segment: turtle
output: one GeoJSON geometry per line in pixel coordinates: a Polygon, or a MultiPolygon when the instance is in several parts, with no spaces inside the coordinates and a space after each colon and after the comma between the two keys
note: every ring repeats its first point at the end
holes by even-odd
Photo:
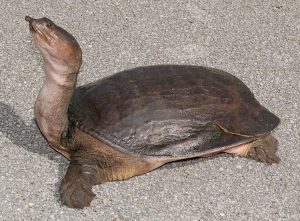
{"type": "Polygon", "coordinates": [[[85,85],[77,86],[77,78],[82,62],[82,51],[76,39],[68,32],[46,17],[37,19],[26,16],[33,39],[43,58],[44,63],[45,81],[37,97],[34,107],[35,119],[39,129],[51,147],[70,161],[69,166],[59,188],[59,194],[62,204],[74,208],[81,209],[89,206],[95,195],[92,191],[92,186],[110,181],[123,180],[146,173],[170,162],[188,159],[213,156],[219,153],[227,153],[237,156],[252,158],[267,164],[279,163],[280,159],[276,154],[278,147],[278,142],[271,133],[280,124],[280,119],[259,103],[248,87],[236,77],[222,70],[203,66],[164,64],[138,67],[122,71],[85,85]]]}

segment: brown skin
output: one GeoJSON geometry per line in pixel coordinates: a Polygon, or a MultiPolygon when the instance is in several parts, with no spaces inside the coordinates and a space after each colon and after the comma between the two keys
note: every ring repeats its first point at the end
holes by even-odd
{"type": "Polygon", "coordinates": [[[39,94],[35,104],[35,118],[40,130],[49,143],[51,147],[66,157],[71,160],[70,165],[60,187],[60,192],[62,203],[70,207],[81,208],[89,205],[94,196],[91,190],[92,185],[103,183],[107,181],[127,179],[133,176],[143,174],[160,166],[164,163],[154,161],[150,158],[134,157],[115,150],[102,142],[81,131],[76,129],[72,140],[66,144],[64,140],[68,127],[68,109],[71,97],[75,88],[78,72],[81,65],[81,50],[76,40],[68,33],[54,24],[53,22],[46,18],[36,19],[27,16],[26,19],[28,21],[34,40],[43,56],[44,62],[44,69],[46,76],[44,84],[39,94]]]}
{"type": "MultiPolygon", "coordinates": [[[[258,104],[249,91],[235,78],[229,74],[199,67],[200,72],[204,70],[204,75],[196,75],[191,72],[195,68],[171,66],[139,69],[140,75],[121,73],[125,81],[118,80],[119,75],[114,78],[75,90],[79,70],[82,62],[80,46],[73,36],[46,18],[36,19],[26,16],[33,38],[43,57],[46,78],[35,104],[35,115],[38,126],[52,148],[71,160],[70,165],[60,187],[60,194],[63,204],[75,208],[82,208],[89,205],[95,195],[91,189],[93,185],[115,180],[122,180],[148,172],[168,162],[195,157],[207,157],[221,152],[225,152],[240,156],[249,157],[267,163],[278,163],[280,159],[276,156],[277,142],[269,133],[278,125],[279,119],[258,104]],[[210,115],[213,119],[201,119],[205,122],[209,120],[212,124],[205,124],[199,131],[181,142],[166,143],[162,146],[153,144],[147,147],[149,141],[137,137],[149,133],[144,129],[140,135],[138,128],[142,128],[148,123],[145,119],[150,116],[158,122],[156,117],[178,120],[174,122],[169,121],[171,126],[177,130],[177,135],[191,133],[190,124],[198,117],[204,117],[210,115]],[[95,133],[95,129],[101,132],[115,134],[117,139],[122,140],[127,131],[134,131],[135,138],[128,148],[118,148],[117,141],[104,139],[95,133]],[[147,71],[158,71],[160,75],[171,79],[165,79],[169,88],[164,88],[165,84],[160,84],[151,80],[152,73],[147,74],[147,71]],[[172,76],[169,69],[186,72],[185,78],[180,75],[172,76]],[[188,99],[183,99],[182,88],[188,88],[186,96],[195,95],[188,99]],[[197,105],[207,102],[216,101],[220,102],[213,106],[197,105]],[[215,89],[217,79],[221,79],[220,84],[223,91],[215,89]],[[167,94],[176,88],[180,91],[182,98],[174,93],[167,94]],[[200,101],[197,96],[202,89],[205,99],[200,101]],[[190,117],[193,121],[184,121],[183,116],[190,117]],[[116,106],[104,106],[117,104],[121,105],[124,100],[124,107],[116,106]],[[143,147],[141,152],[135,148],[139,146],[143,147]],[[128,109],[128,101],[133,103],[128,109]],[[193,146],[196,141],[198,150],[193,146]],[[268,126],[260,126],[265,124],[265,118],[268,126]],[[160,114],[154,115],[158,109],[160,114]],[[199,140],[204,141],[200,146],[199,140]],[[245,99],[252,98],[245,103],[245,99]],[[98,116],[105,116],[101,120],[98,116]],[[187,132],[181,129],[188,128],[187,132]],[[122,81],[123,85],[117,86],[122,81]],[[125,94],[123,99],[120,94],[125,94]],[[87,121],[86,114],[90,117],[87,121]],[[133,87],[125,88],[129,85],[133,87]],[[252,121],[248,119],[257,119],[252,121]]],[[[173,129],[161,124],[152,124],[153,128],[161,131],[161,136],[165,131],[173,129]]]]}

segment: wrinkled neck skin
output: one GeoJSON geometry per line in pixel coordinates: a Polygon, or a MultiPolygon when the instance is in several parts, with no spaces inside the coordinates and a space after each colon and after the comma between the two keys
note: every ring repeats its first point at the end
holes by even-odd
{"type": "Polygon", "coordinates": [[[68,109],[72,95],[74,91],[76,84],[77,80],[78,70],[73,73],[69,73],[68,69],[61,65],[60,62],[53,59],[49,57],[43,55],[44,61],[45,80],[42,88],[40,91],[36,101],[34,110],[37,123],[42,133],[48,141],[51,146],[61,153],[66,156],[63,152],[67,151],[61,144],[61,140],[66,134],[68,127],[68,109]]]}

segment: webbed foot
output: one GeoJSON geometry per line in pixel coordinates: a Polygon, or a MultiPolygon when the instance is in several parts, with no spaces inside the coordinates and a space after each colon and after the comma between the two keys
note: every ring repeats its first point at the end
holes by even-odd
{"type": "Polygon", "coordinates": [[[76,208],[81,209],[90,205],[91,201],[93,200],[96,195],[92,191],[92,187],[96,182],[96,167],[92,165],[85,164],[77,160],[71,160],[69,167],[65,176],[62,181],[59,191],[62,204],[72,208],[76,208]]]}
{"type": "Polygon", "coordinates": [[[249,151],[247,155],[248,156],[257,160],[268,164],[279,163],[280,161],[280,159],[276,154],[278,147],[278,142],[273,136],[269,135],[261,140],[262,141],[258,142],[258,145],[253,146],[249,151]]]}
{"type": "Polygon", "coordinates": [[[269,135],[259,138],[255,141],[251,143],[247,143],[227,150],[224,152],[230,153],[237,156],[245,157],[249,157],[261,162],[268,164],[279,163],[280,159],[276,154],[278,147],[278,142],[274,137],[269,134],[269,135]]]}

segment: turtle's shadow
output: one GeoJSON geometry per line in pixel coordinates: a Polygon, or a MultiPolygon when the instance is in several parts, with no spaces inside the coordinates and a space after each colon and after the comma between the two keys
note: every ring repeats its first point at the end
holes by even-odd
{"type": "MultiPolygon", "coordinates": [[[[56,189],[59,189],[60,181],[63,177],[66,171],[68,165],[68,161],[52,149],[50,147],[40,132],[34,120],[31,121],[30,125],[26,125],[24,121],[15,112],[12,107],[4,103],[0,102],[0,132],[14,144],[30,152],[35,153],[43,157],[45,157],[58,163],[58,171],[59,181],[55,185],[56,189]]],[[[184,160],[177,162],[169,163],[161,167],[160,169],[165,170],[169,170],[178,167],[182,167],[193,164],[196,164],[203,161],[207,161],[209,159],[201,159],[196,159],[188,160],[184,160]]],[[[57,190],[54,194],[57,199],[59,198],[57,190]]]]}
{"type": "Polygon", "coordinates": [[[67,160],[62,157],[53,150],[49,146],[46,141],[41,134],[34,120],[31,121],[30,125],[26,125],[24,121],[15,112],[12,107],[4,103],[0,102],[0,132],[14,144],[19,147],[23,148],[27,151],[35,153],[54,161],[59,164],[59,178],[63,177],[65,170],[68,164],[67,160]]]}
{"type": "MultiPolygon", "coordinates": [[[[24,121],[15,112],[12,107],[4,103],[0,102],[0,132],[14,144],[26,150],[40,155],[56,162],[60,164],[59,171],[60,178],[62,178],[63,174],[68,163],[66,159],[61,156],[51,148],[41,134],[34,120],[32,120],[30,125],[26,125],[24,121]]],[[[196,164],[203,161],[212,160],[205,158],[197,158],[191,159],[178,161],[164,165],[161,169],[170,169],[189,165],[196,164]]]]}

